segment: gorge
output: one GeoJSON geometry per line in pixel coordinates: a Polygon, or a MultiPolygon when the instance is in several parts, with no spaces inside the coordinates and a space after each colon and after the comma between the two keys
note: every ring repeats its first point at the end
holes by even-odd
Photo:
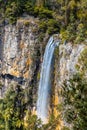
{"type": "Polygon", "coordinates": [[[87,23],[87,0],[4,0],[0,0],[0,64],[0,130],[87,130],[87,23]]]}

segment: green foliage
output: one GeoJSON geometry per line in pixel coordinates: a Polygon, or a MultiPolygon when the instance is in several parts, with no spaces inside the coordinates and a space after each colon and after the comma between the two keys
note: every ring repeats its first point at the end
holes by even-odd
{"type": "Polygon", "coordinates": [[[38,17],[43,24],[41,25],[40,26],[41,31],[45,32],[46,30],[50,36],[51,34],[55,33],[60,32],[64,42],[65,39],[66,40],[71,41],[77,43],[79,43],[83,41],[87,38],[87,24],[86,26],[87,20],[87,0],[81,1],[83,0],[65,0],[67,1],[61,0],[56,0],[52,2],[51,0],[46,0],[48,1],[42,0],[26,0],[28,1],[21,0],[17,0],[11,1],[11,0],[4,2],[1,0],[0,3],[0,4],[2,8],[0,10],[1,18],[1,20],[2,22],[4,18],[8,19],[11,24],[15,23],[18,17],[19,17],[25,12],[30,15],[33,15],[34,17],[38,17]]]}
{"type": "Polygon", "coordinates": [[[74,31],[75,29],[75,24],[73,23],[69,25],[68,24],[66,31],[65,29],[61,29],[61,33],[60,31],[62,40],[64,43],[65,40],[70,41],[74,41],[76,37],[76,31],[74,31]]]}
{"type": "Polygon", "coordinates": [[[27,109],[26,114],[24,124],[24,130],[40,130],[42,129],[38,127],[41,125],[41,121],[39,119],[38,120],[36,115],[31,115],[31,114],[27,109]]]}
{"type": "Polygon", "coordinates": [[[26,20],[25,19],[24,24],[25,26],[29,26],[30,24],[30,22],[26,20]]]}
{"type": "Polygon", "coordinates": [[[42,20],[39,24],[39,30],[42,32],[46,32],[47,28],[47,22],[43,21],[42,23],[42,20]]]}
{"type": "Polygon", "coordinates": [[[40,31],[45,33],[47,31],[48,34],[51,35],[55,33],[58,33],[60,29],[59,26],[58,22],[56,20],[52,19],[49,19],[43,22],[40,22],[39,27],[39,29],[40,31]]]}
{"type": "Polygon", "coordinates": [[[39,11],[39,17],[42,18],[52,18],[52,11],[49,10],[44,8],[40,8],[39,11]]]}
{"type": "Polygon", "coordinates": [[[65,126],[61,129],[64,130],[71,130],[67,127],[65,126]]]}
{"type": "Polygon", "coordinates": [[[59,53],[59,47],[56,47],[55,50],[54,54],[57,58],[58,61],[59,53]]]}
{"type": "Polygon", "coordinates": [[[54,12],[46,8],[42,7],[37,7],[37,5],[34,9],[34,14],[37,15],[40,19],[47,18],[45,19],[53,18],[52,13],[54,12]]]}
{"type": "Polygon", "coordinates": [[[54,115],[51,115],[49,122],[46,124],[42,124],[41,120],[37,118],[37,116],[36,115],[32,115],[31,111],[27,108],[29,108],[29,100],[26,100],[25,97],[25,92],[27,95],[27,93],[24,89],[23,90],[21,86],[17,85],[16,87],[10,86],[10,87],[7,92],[4,98],[2,99],[0,99],[0,130],[49,130],[47,129],[51,130],[55,130],[57,125],[61,122],[59,122],[60,116],[59,114],[55,119],[54,115]]]}
{"type": "Polygon", "coordinates": [[[84,77],[83,77],[79,74],[75,74],[77,75],[74,75],[72,79],[71,79],[67,82],[64,83],[63,90],[64,101],[65,115],[64,113],[65,117],[66,122],[67,122],[72,125],[72,129],[75,130],[83,129],[86,130],[87,128],[87,123],[86,125],[87,120],[86,116],[87,118],[87,83],[84,77]]]}
{"type": "Polygon", "coordinates": [[[85,48],[80,55],[79,60],[78,58],[78,63],[76,64],[76,68],[79,72],[81,75],[86,76],[87,70],[87,47],[85,47],[85,48]]]}
{"type": "Polygon", "coordinates": [[[16,21],[17,8],[17,6],[15,2],[14,2],[9,6],[7,7],[9,8],[7,8],[5,13],[7,18],[8,16],[9,18],[10,23],[15,23],[16,21]]]}
{"type": "MultiPolygon", "coordinates": [[[[87,123],[86,125],[87,119],[87,91],[87,82],[86,78],[87,72],[87,46],[82,52],[79,57],[78,62],[76,66],[76,68],[78,72],[77,74],[73,76],[74,77],[68,80],[70,81],[65,81],[64,83],[63,90],[64,104],[65,112],[64,116],[65,115],[64,119],[70,124],[71,124],[72,128],[72,130],[80,130],[78,129],[86,130],[87,128],[87,123]]],[[[82,26],[81,24],[79,28],[82,28],[83,24],[82,26]]]]}
{"type": "Polygon", "coordinates": [[[84,41],[86,38],[86,28],[81,22],[77,27],[77,31],[76,35],[77,35],[75,42],[76,43],[78,43],[84,41]]]}
{"type": "Polygon", "coordinates": [[[48,22],[48,34],[52,35],[52,34],[60,32],[59,31],[59,25],[57,21],[53,19],[49,19],[48,22]]]}
{"type": "Polygon", "coordinates": [[[3,85],[1,81],[0,82],[0,89],[2,89],[3,85]]]}
{"type": "Polygon", "coordinates": [[[31,2],[27,1],[25,4],[25,10],[28,14],[33,15],[34,13],[34,8],[31,2]]]}
{"type": "Polygon", "coordinates": [[[22,124],[23,120],[23,113],[24,105],[23,107],[24,103],[24,95],[22,91],[22,89],[19,85],[15,88],[11,87],[7,92],[5,97],[3,98],[5,99],[1,99],[0,102],[0,116],[1,114],[0,122],[3,122],[1,126],[0,127],[2,127],[4,129],[9,130],[13,129],[14,130],[21,128],[21,130],[22,130],[23,126],[22,124]]]}

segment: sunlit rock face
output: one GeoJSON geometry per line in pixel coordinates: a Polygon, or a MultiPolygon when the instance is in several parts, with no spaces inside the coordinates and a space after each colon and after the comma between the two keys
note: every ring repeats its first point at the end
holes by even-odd
{"type": "Polygon", "coordinates": [[[60,77],[60,81],[59,82],[61,85],[61,81],[65,81],[63,80],[68,79],[76,73],[76,65],[78,61],[78,59],[82,51],[84,50],[85,46],[84,44],[80,44],[74,45],[71,43],[65,43],[67,44],[60,45],[59,50],[59,54],[60,58],[59,65],[60,77]]]}
{"type": "Polygon", "coordinates": [[[3,61],[4,61],[3,65],[3,69],[2,73],[5,74],[3,73],[11,74],[17,76],[17,77],[22,76],[25,78],[31,78],[32,76],[31,65],[33,61],[32,60],[32,56],[36,54],[33,53],[37,53],[35,51],[35,45],[37,42],[37,36],[32,32],[32,28],[31,26],[29,27],[24,26],[23,23],[19,22],[16,26],[11,26],[9,25],[5,27],[4,45],[3,54],[3,61]]]}
{"type": "Polygon", "coordinates": [[[19,83],[19,80],[24,81],[22,85],[25,88],[32,84],[33,80],[36,82],[38,82],[37,81],[36,77],[39,69],[40,59],[41,59],[40,54],[41,56],[41,50],[43,43],[41,45],[40,42],[37,40],[39,39],[38,24],[38,19],[34,19],[33,17],[27,16],[29,17],[21,18],[17,21],[16,25],[7,25],[2,27],[4,31],[3,32],[3,36],[0,37],[0,73],[1,77],[0,79],[2,83],[2,93],[4,93],[8,87],[9,86],[12,84],[19,83]]]}
{"type": "MultiPolygon", "coordinates": [[[[58,52],[59,51],[57,58],[55,62],[55,78],[54,76],[55,80],[54,78],[55,89],[55,93],[58,97],[58,92],[62,91],[61,90],[61,88],[65,79],[67,80],[75,74],[77,70],[76,69],[76,64],[78,63],[78,59],[84,49],[85,49],[85,45],[83,44],[78,44],[76,45],[72,43],[67,43],[65,44],[60,44],[59,48],[58,52]]],[[[60,96],[58,100],[59,103],[61,100],[60,96]]]]}
{"type": "Polygon", "coordinates": [[[55,68],[54,72],[55,70],[54,85],[56,90],[55,93],[57,93],[58,96],[58,90],[59,92],[61,88],[64,80],[66,79],[67,80],[75,74],[77,70],[76,69],[76,64],[78,63],[78,59],[82,52],[85,48],[85,44],[78,44],[76,45],[72,43],[63,43],[65,44],[60,44],[59,47],[57,55],[56,53],[55,64],[55,68]]]}

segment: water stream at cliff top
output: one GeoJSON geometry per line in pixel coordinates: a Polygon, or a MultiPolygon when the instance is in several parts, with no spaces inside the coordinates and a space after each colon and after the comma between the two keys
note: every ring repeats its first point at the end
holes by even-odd
{"type": "Polygon", "coordinates": [[[54,52],[56,46],[59,46],[59,41],[56,41],[52,38],[54,37],[51,37],[48,42],[46,47],[44,55],[43,60],[41,71],[39,85],[38,95],[37,106],[37,117],[41,119],[43,123],[46,123],[47,117],[48,119],[49,111],[48,113],[49,109],[50,98],[51,88],[51,74],[52,64],[54,52]]]}

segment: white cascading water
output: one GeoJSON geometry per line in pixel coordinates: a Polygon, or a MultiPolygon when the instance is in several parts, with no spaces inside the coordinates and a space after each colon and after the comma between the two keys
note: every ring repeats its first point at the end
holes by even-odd
{"type": "Polygon", "coordinates": [[[59,45],[59,41],[54,41],[53,37],[51,37],[48,42],[46,47],[44,55],[43,60],[41,71],[39,85],[38,95],[37,106],[37,117],[40,118],[43,123],[46,123],[47,121],[48,116],[49,112],[48,113],[49,109],[50,96],[51,88],[51,70],[52,66],[51,68],[53,57],[55,47],[59,45]]]}

